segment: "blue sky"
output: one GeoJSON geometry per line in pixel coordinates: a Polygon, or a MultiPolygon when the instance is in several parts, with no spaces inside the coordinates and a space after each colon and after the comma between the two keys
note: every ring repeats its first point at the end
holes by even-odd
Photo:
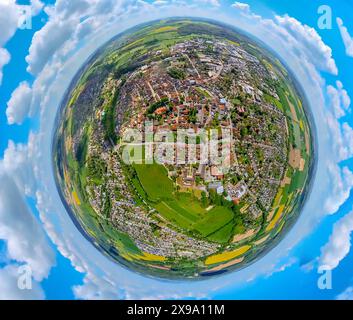
{"type": "MultiPolygon", "coordinates": [[[[238,276],[226,278],[227,286],[218,288],[217,281],[223,282],[222,277],[196,290],[194,285],[182,284],[187,297],[206,297],[224,299],[335,299],[353,285],[353,253],[346,252],[350,244],[349,233],[353,229],[350,217],[353,202],[352,183],[348,181],[353,167],[353,147],[349,147],[349,128],[353,127],[352,112],[344,99],[353,94],[353,83],[351,73],[353,69],[353,57],[349,55],[335,19],[339,16],[353,37],[353,22],[350,16],[353,6],[352,1],[324,1],[332,10],[333,28],[329,30],[319,30],[317,23],[319,16],[317,11],[322,1],[298,1],[282,0],[245,1],[249,6],[244,9],[244,3],[236,8],[233,1],[204,0],[196,0],[188,3],[196,6],[195,12],[210,17],[227,19],[244,27],[253,19],[258,19],[253,15],[260,15],[262,20],[267,19],[275,20],[274,15],[294,17],[295,21],[277,22],[274,34],[279,27],[292,30],[299,44],[303,36],[308,36],[309,41],[316,41],[316,45],[297,48],[303,51],[313,69],[313,76],[320,76],[322,82],[313,84],[313,88],[321,87],[322,103],[318,96],[309,98],[313,112],[331,116],[333,130],[321,144],[322,156],[319,161],[331,163],[333,175],[327,177],[322,186],[322,198],[315,208],[315,198],[305,214],[310,215],[312,210],[321,211],[325,201],[340,208],[326,214],[313,215],[307,233],[297,236],[296,246],[287,251],[279,247],[275,254],[279,257],[271,267],[266,266],[266,272],[248,270],[238,276]],[[329,290],[320,290],[317,285],[320,276],[317,270],[321,260],[332,265],[333,288],[329,290]],[[304,24],[314,28],[319,38],[309,36],[304,24]],[[345,111],[339,116],[333,116],[335,100],[337,109],[345,111]],[[346,230],[349,239],[339,236],[341,230],[346,230]],[[338,69],[338,75],[333,71],[332,60],[338,69]],[[334,233],[335,224],[343,228],[334,233]],[[317,111],[321,102],[323,106],[322,112],[317,111]],[[338,88],[337,80],[343,84],[343,88],[338,88]],[[330,84],[333,94],[327,94],[330,84]],[[332,245],[337,242],[342,246],[338,248],[332,245]],[[333,53],[327,53],[327,48],[331,48],[333,53]]],[[[17,239],[9,235],[9,229],[0,230],[0,278],[9,297],[33,297],[51,299],[149,297],[167,298],[173,296],[184,297],[179,284],[167,284],[171,288],[165,289],[166,285],[157,281],[151,282],[129,273],[124,284],[114,283],[115,279],[104,282],[108,277],[119,273],[119,269],[108,262],[98,253],[91,253],[103,261],[95,263],[76,253],[73,247],[86,248],[87,253],[95,250],[82,239],[65,217],[52,215],[50,209],[43,206],[39,195],[50,189],[36,176],[32,187],[26,186],[32,178],[28,164],[31,146],[28,142],[32,133],[44,132],[43,115],[56,112],[50,103],[52,97],[42,100],[49,88],[44,86],[47,75],[50,79],[50,70],[54,70],[53,82],[61,77],[69,82],[69,72],[64,73],[66,65],[75,66],[75,53],[80,58],[80,48],[86,46],[91,50],[97,49],[92,43],[94,28],[89,28],[83,39],[67,35],[68,42],[54,43],[62,36],[59,32],[54,38],[42,31],[46,28],[61,30],[60,19],[70,14],[79,16],[82,9],[81,21],[89,15],[102,15],[102,8],[90,11],[79,5],[69,5],[69,1],[60,0],[60,8],[54,12],[49,8],[44,10],[39,1],[32,1],[33,8],[39,8],[32,20],[32,30],[12,30],[13,35],[5,39],[0,38],[0,46],[11,55],[11,61],[2,68],[3,78],[0,88],[0,133],[0,179],[3,174],[14,180],[16,189],[28,206],[25,214],[31,214],[41,242],[32,245],[41,252],[41,244],[46,255],[37,253],[39,260],[44,259],[43,270],[34,275],[37,292],[18,292],[14,289],[12,267],[35,262],[26,257],[21,258],[22,247],[13,248],[12,243],[18,244],[32,240],[24,238],[17,239]],[[13,93],[25,80],[29,88],[30,94],[28,99],[12,99],[13,93]],[[151,283],[151,292],[139,293],[137,283],[151,283]],[[65,55],[61,54],[60,50],[68,43],[77,50],[65,55]],[[16,124],[9,125],[7,111],[11,104],[16,124]],[[36,32],[44,39],[42,43],[33,39],[36,32]],[[55,64],[50,65],[50,58],[57,52],[55,64]],[[14,142],[14,149],[8,146],[10,140],[14,142]],[[60,231],[68,237],[60,239],[60,231]],[[45,93],[39,91],[42,83],[45,93]],[[49,101],[41,105],[40,101],[49,101]],[[152,290],[161,290],[158,294],[152,290]],[[69,242],[77,240],[78,244],[69,242]]],[[[168,1],[157,3],[147,0],[145,5],[132,8],[124,18],[124,25],[133,24],[149,17],[172,16],[168,1]],[[154,5],[154,10],[147,6],[147,2],[154,5]],[[144,10],[148,13],[142,18],[144,10]]],[[[316,121],[320,132],[330,132],[326,120],[318,115],[316,121]]],[[[17,210],[16,199],[4,211],[8,215],[17,210]]],[[[265,269],[266,259],[257,263],[259,270],[265,269]]],[[[119,5],[124,8],[135,1],[121,1],[119,5]]],[[[120,28],[108,26],[112,36],[120,28]]],[[[44,6],[55,5],[55,1],[42,1],[44,6]]],[[[0,204],[0,223],[8,220],[5,214],[1,215],[0,204]]],[[[255,36],[260,36],[265,30],[254,30],[255,36]]],[[[0,5],[10,5],[11,1],[0,0],[0,5]]],[[[28,5],[30,1],[16,2],[28,5]]],[[[295,227],[301,229],[300,220],[295,227]]],[[[72,33],[77,32],[73,23],[72,33]]],[[[106,1],[106,6],[111,5],[111,1],[106,1]]],[[[326,171],[323,164],[320,172],[326,171]]],[[[0,298],[6,298],[6,292],[0,298]]]]}

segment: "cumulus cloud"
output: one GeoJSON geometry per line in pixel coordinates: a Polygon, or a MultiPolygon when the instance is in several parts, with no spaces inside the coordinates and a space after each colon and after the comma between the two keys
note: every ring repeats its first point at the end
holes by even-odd
{"type": "Polygon", "coordinates": [[[35,192],[36,186],[36,181],[35,172],[37,169],[37,165],[32,161],[34,154],[37,156],[39,151],[38,151],[34,142],[35,138],[34,134],[30,133],[28,144],[16,144],[10,140],[7,148],[4,152],[4,156],[2,160],[0,160],[0,173],[5,173],[9,174],[16,183],[22,194],[29,196],[33,196],[35,192]]]}
{"type": "Polygon", "coordinates": [[[346,50],[346,54],[351,57],[353,57],[353,38],[349,33],[347,28],[345,27],[342,19],[338,17],[336,20],[342,37],[346,50]]]}
{"type": "Polygon", "coordinates": [[[9,53],[6,49],[0,48],[0,85],[2,84],[3,74],[2,69],[3,71],[3,67],[9,63],[11,58],[9,53]]]}
{"type": "Polygon", "coordinates": [[[49,275],[49,271],[55,263],[55,255],[50,245],[47,237],[41,224],[34,216],[27,204],[24,195],[33,195],[35,188],[35,175],[31,161],[34,152],[37,155],[33,142],[35,137],[31,133],[28,144],[16,144],[10,141],[8,147],[4,153],[4,157],[0,162],[0,239],[5,241],[6,247],[7,266],[0,270],[0,299],[43,299],[44,295],[39,283],[41,281],[49,275]],[[21,290],[17,288],[18,270],[19,265],[25,265],[29,267],[32,273],[33,280],[32,282],[33,288],[30,290],[21,290]]]}
{"type": "Polygon", "coordinates": [[[232,7],[243,11],[248,12],[250,11],[250,7],[249,4],[240,2],[236,2],[231,5],[232,7]]]}
{"type": "Polygon", "coordinates": [[[331,103],[331,107],[335,114],[336,118],[340,118],[344,116],[349,108],[351,103],[351,100],[347,92],[343,87],[343,85],[341,81],[336,81],[336,87],[329,85],[327,87],[327,93],[330,99],[331,103]]]}
{"type": "Polygon", "coordinates": [[[347,158],[349,158],[353,156],[353,128],[346,122],[342,124],[343,132],[343,139],[345,146],[345,152],[347,156],[347,158]]]}
{"type": "Polygon", "coordinates": [[[82,285],[78,285],[73,287],[73,291],[76,298],[80,299],[89,300],[111,300],[122,299],[126,298],[124,290],[120,289],[120,290],[108,279],[104,277],[97,277],[94,273],[88,272],[85,277],[82,285]]]}
{"type": "MultiPolygon", "coordinates": [[[[111,31],[116,29],[116,22],[121,21],[122,17],[128,17],[134,14],[141,14],[146,16],[155,10],[158,11],[157,6],[147,2],[139,0],[135,1],[123,0],[83,0],[75,2],[66,0],[58,0],[54,5],[46,6],[45,10],[49,17],[49,20],[43,28],[35,33],[26,59],[28,63],[27,70],[37,76],[32,86],[32,101],[29,112],[31,116],[35,115],[38,109],[46,106],[46,92],[49,85],[55,77],[59,76],[63,65],[75,52],[79,46],[78,44],[82,45],[87,37],[97,33],[102,29],[108,30],[109,36],[104,35],[106,41],[122,30],[121,27],[114,35],[111,31]],[[109,31],[107,26],[112,26],[109,31]]],[[[190,4],[184,4],[187,8],[190,4]]],[[[131,21],[130,17],[127,21],[131,21]]]]}
{"type": "Polygon", "coordinates": [[[35,281],[32,281],[32,289],[27,290],[27,289],[23,290],[19,289],[18,284],[18,279],[19,275],[18,270],[18,265],[8,265],[0,270],[0,300],[41,300],[45,298],[43,290],[39,284],[35,281]]]}
{"type": "Polygon", "coordinates": [[[39,281],[48,276],[49,271],[54,263],[55,259],[54,253],[49,245],[48,241],[40,224],[34,217],[23,198],[18,188],[12,179],[7,174],[3,173],[0,177],[1,181],[0,190],[0,238],[6,242],[7,246],[7,255],[13,260],[25,263],[32,269],[34,279],[39,281]]]}
{"type": "Polygon", "coordinates": [[[9,63],[11,57],[8,51],[2,47],[14,34],[17,28],[18,18],[19,20],[19,14],[18,9],[14,1],[7,1],[6,3],[0,1],[0,31],[1,29],[0,36],[0,85],[1,87],[3,76],[3,67],[9,63]]]}
{"type": "Polygon", "coordinates": [[[298,259],[295,257],[290,257],[285,261],[283,261],[283,262],[273,266],[272,270],[266,274],[266,278],[269,278],[273,276],[274,274],[283,272],[294,265],[298,263],[298,259]]]}
{"type": "Polygon", "coordinates": [[[120,7],[126,3],[132,3],[136,1],[118,0],[120,1],[104,0],[100,1],[94,0],[79,0],[75,1],[63,0],[57,0],[54,5],[47,5],[44,10],[48,16],[48,22],[38,31],[34,34],[26,60],[28,64],[27,71],[37,76],[43,69],[47,63],[56,58],[56,62],[61,62],[62,59],[66,59],[69,54],[74,50],[79,40],[81,39],[103,23],[108,23],[112,15],[117,14],[116,8],[123,9],[120,7]]]}
{"type": "Polygon", "coordinates": [[[28,115],[31,103],[32,95],[32,91],[27,81],[25,81],[20,83],[18,87],[13,92],[10,99],[7,104],[7,108],[6,112],[8,124],[12,125],[13,124],[21,124],[27,115],[28,115]]]}
{"type": "Polygon", "coordinates": [[[349,124],[345,122],[345,123],[341,124],[332,113],[329,112],[326,116],[326,120],[327,126],[330,131],[331,137],[332,149],[334,150],[334,154],[331,156],[338,162],[349,159],[353,156],[352,133],[352,129],[349,124]]]}
{"type": "Polygon", "coordinates": [[[31,6],[32,14],[35,16],[41,12],[44,6],[43,2],[42,2],[39,0],[31,0],[31,6]]]}
{"type": "MultiPolygon", "coordinates": [[[[5,1],[0,1],[0,57],[0,85],[1,87],[3,76],[3,67],[10,62],[11,57],[9,53],[6,49],[2,48],[15,33],[19,25],[21,14],[21,5],[17,5],[15,0],[9,0],[5,1]]],[[[40,0],[31,0],[32,15],[36,15],[42,10],[43,4],[40,0]]]]}
{"type": "MultiPolygon", "coordinates": [[[[242,7],[241,16],[247,20],[247,25],[248,31],[252,32],[261,39],[265,39],[268,44],[276,49],[277,53],[283,57],[297,76],[300,74],[299,78],[307,82],[303,86],[308,85],[318,87],[314,89],[321,95],[315,98],[317,104],[325,104],[320,102],[324,100],[321,87],[325,83],[319,72],[324,71],[336,75],[338,71],[335,61],[332,55],[332,50],[322,39],[315,29],[302,23],[296,19],[287,15],[281,16],[276,15],[274,19],[268,18],[264,18],[250,10],[250,6],[242,5],[236,7],[242,7]]],[[[307,90],[309,100],[311,99],[310,92],[311,91],[307,90]]]]}
{"type": "Polygon", "coordinates": [[[339,265],[340,261],[344,259],[348,254],[350,250],[351,244],[351,234],[353,230],[353,210],[337,222],[334,226],[333,231],[327,244],[323,247],[321,251],[321,255],[319,261],[320,266],[330,270],[335,269],[339,265]]]}
{"type": "Polygon", "coordinates": [[[346,202],[350,195],[350,193],[353,187],[353,173],[345,166],[342,170],[337,164],[328,164],[328,171],[331,178],[332,185],[332,189],[330,191],[330,195],[327,199],[325,203],[325,209],[327,213],[332,214],[336,213],[342,205],[346,202]]]}
{"type": "Polygon", "coordinates": [[[19,14],[18,6],[16,5],[15,1],[5,1],[7,2],[0,1],[0,31],[1,29],[0,36],[0,47],[4,45],[14,34],[18,26],[19,14]]]}
{"type": "Polygon", "coordinates": [[[28,65],[27,71],[31,73],[36,75],[42,70],[44,66],[58,49],[68,40],[75,29],[77,22],[68,20],[55,19],[48,22],[41,30],[36,32],[33,37],[32,43],[29,50],[29,54],[26,58],[28,65]]]}
{"type": "Polygon", "coordinates": [[[302,23],[296,19],[287,15],[282,16],[276,16],[276,19],[279,25],[283,27],[290,34],[301,44],[302,49],[321,70],[329,72],[335,75],[339,73],[335,62],[332,56],[332,50],[329,46],[325,44],[320,36],[315,29],[306,25],[302,23]]]}

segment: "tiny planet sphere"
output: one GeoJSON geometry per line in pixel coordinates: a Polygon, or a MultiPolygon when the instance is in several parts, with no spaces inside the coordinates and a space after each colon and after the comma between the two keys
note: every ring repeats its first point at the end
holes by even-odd
{"type": "Polygon", "coordinates": [[[96,52],[83,66],[70,85],[57,118],[53,146],[53,162],[58,191],[67,210],[77,227],[86,238],[105,255],[122,266],[144,275],[172,279],[200,279],[240,269],[254,262],[279,243],[298,218],[309,193],[313,166],[313,139],[310,116],[305,99],[297,82],[282,62],[262,44],[230,26],[203,19],[178,18],[156,21],[135,27],[114,38],[96,52]]]}

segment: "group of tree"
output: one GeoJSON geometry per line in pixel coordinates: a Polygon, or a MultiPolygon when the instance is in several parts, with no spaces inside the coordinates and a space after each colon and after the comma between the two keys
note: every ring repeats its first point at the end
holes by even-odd
{"type": "Polygon", "coordinates": [[[184,80],[186,78],[186,74],[182,69],[174,67],[170,67],[167,72],[172,78],[180,80],[184,80]]]}
{"type": "Polygon", "coordinates": [[[232,201],[227,200],[225,196],[227,195],[225,193],[221,194],[219,194],[214,190],[209,190],[209,194],[208,198],[206,192],[203,191],[201,194],[201,206],[205,208],[211,205],[220,206],[221,206],[225,207],[229,209],[236,215],[240,215],[240,210],[239,206],[232,201]]]}
{"type": "Polygon", "coordinates": [[[195,108],[191,108],[193,109],[190,109],[188,117],[189,122],[195,124],[197,120],[197,109],[195,108]]]}
{"type": "Polygon", "coordinates": [[[162,107],[170,105],[169,104],[169,98],[167,97],[165,97],[163,98],[149,106],[149,108],[147,110],[147,114],[151,115],[158,109],[162,107]]]}

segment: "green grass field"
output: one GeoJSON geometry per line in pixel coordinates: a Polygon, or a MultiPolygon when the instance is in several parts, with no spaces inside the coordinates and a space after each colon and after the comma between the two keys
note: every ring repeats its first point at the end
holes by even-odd
{"type": "Polygon", "coordinates": [[[169,203],[164,202],[160,202],[154,206],[163,217],[173,224],[184,229],[190,230],[192,227],[193,222],[186,217],[187,216],[187,212],[183,212],[183,210],[177,209],[177,210],[169,205],[169,203]]]}
{"type": "Polygon", "coordinates": [[[134,167],[137,173],[140,182],[143,188],[151,200],[156,201],[164,199],[169,199],[173,197],[173,193],[174,189],[173,182],[169,178],[167,174],[167,170],[161,165],[155,164],[147,164],[149,165],[141,164],[134,164],[134,167]]]}
{"type": "Polygon", "coordinates": [[[133,181],[137,192],[149,202],[151,206],[157,210],[162,217],[177,227],[190,231],[194,231],[205,237],[212,235],[210,240],[222,243],[227,242],[233,229],[233,224],[230,223],[234,216],[232,211],[224,207],[219,206],[215,207],[209,211],[202,207],[199,200],[190,193],[179,193],[175,192],[173,182],[168,178],[167,171],[163,166],[155,163],[150,165],[138,164],[133,164],[138,177],[133,181]],[[141,186],[135,185],[138,180],[141,186]]]}
{"type": "Polygon", "coordinates": [[[204,218],[194,225],[194,229],[201,233],[202,235],[206,237],[210,235],[224,226],[232,220],[234,216],[232,212],[228,209],[227,208],[218,206],[212,209],[206,214],[204,218]]]}
{"type": "Polygon", "coordinates": [[[231,236],[233,235],[234,229],[234,224],[231,222],[230,222],[217,231],[211,234],[207,237],[210,241],[213,241],[221,243],[225,243],[229,241],[231,236]]]}

